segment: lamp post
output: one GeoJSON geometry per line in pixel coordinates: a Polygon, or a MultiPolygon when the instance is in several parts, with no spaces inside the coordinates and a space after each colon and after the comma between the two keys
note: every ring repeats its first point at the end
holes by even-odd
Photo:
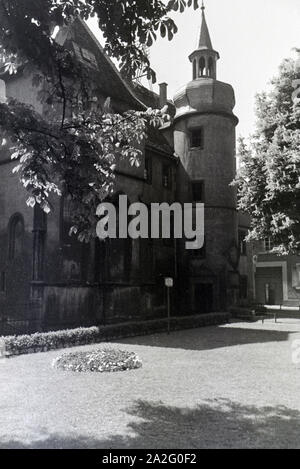
{"type": "Polygon", "coordinates": [[[167,289],[167,309],[168,327],[168,336],[170,333],[170,315],[171,317],[170,310],[170,289],[173,288],[174,283],[173,279],[174,278],[169,277],[165,278],[165,285],[167,289]]]}

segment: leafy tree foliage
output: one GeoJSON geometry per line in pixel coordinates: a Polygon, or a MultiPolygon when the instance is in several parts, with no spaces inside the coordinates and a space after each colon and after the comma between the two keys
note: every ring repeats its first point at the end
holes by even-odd
{"type": "Polygon", "coordinates": [[[292,252],[299,252],[300,248],[300,88],[300,63],[290,59],[284,61],[280,67],[278,76],[271,81],[271,91],[263,93],[257,96],[256,106],[257,122],[257,130],[246,145],[244,140],[240,141],[241,168],[235,182],[238,186],[239,208],[251,214],[251,230],[249,238],[258,240],[270,237],[279,253],[284,254],[292,252]]]}
{"type": "Polygon", "coordinates": [[[18,160],[14,170],[30,194],[27,203],[31,206],[38,204],[48,213],[51,209],[51,193],[61,194],[65,192],[71,197],[74,207],[74,230],[82,240],[88,240],[95,232],[95,216],[97,204],[113,190],[115,166],[119,158],[128,158],[132,164],[138,164],[142,141],[146,138],[147,125],[159,126],[167,119],[166,108],[160,110],[144,109],[128,111],[122,115],[113,113],[107,100],[104,106],[92,105],[94,84],[90,73],[81,63],[73,52],[59,45],[52,34],[56,26],[60,27],[79,17],[83,20],[96,16],[106,41],[105,51],[119,61],[123,74],[131,78],[141,71],[154,81],[155,74],[150,65],[144,46],[151,46],[158,34],[171,40],[178,29],[170,15],[173,10],[183,12],[188,5],[198,9],[198,0],[172,0],[165,2],[156,0],[0,0],[0,53],[5,58],[4,71],[10,74],[17,73],[19,69],[34,71],[33,82],[43,106],[43,115],[37,112],[34,108],[12,99],[0,104],[0,125],[2,136],[12,143],[13,152],[12,157],[18,160]]]}

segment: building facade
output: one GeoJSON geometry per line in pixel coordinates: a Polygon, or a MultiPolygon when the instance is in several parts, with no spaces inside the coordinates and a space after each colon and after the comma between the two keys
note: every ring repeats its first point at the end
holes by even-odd
{"type": "Polygon", "coordinates": [[[181,259],[187,257],[189,289],[192,309],[200,304],[203,309],[221,310],[238,301],[239,281],[238,265],[239,261],[238,232],[238,216],[236,208],[236,190],[229,186],[236,174],[235,147],[235,130],[238,120],[233,111],[235,100],[233,89],[230,85],[217,80],[217,62],[220,54],[213,49],[202,6],[202,23],[198,47],[190,56],[192,81],[181,88],[174,96],[176,111],[172,127],[174,142],[174,149],[180,160],[178,183],[178,200],[191,200],[205,203],[205,246],[203,256],[197,251],[190,253],[182,253],[181,259]]]}
{"type": "Polygon", "coordinates": [[[263,241],[255,243],[253,254],[253,268],[255,279],[255,284],[254,297],[256,302],[261,304],[268,305],[300,307],[300,256],[295,255],[281,256],[272,251],[274,246],[269,238],[263,241]]]}
{"type": "MultiPolygon", "coordinates": [[[[14,164],[10,158],[9,145],[3,145],[0,154],[0,325],[3,333],[15,333],[161,317],[166,313],[165,277],[174,277],[175,287],[172,293],[172,312],[178,315],[224,311],[251,296],[252,275],[249,268],[247,247],[241,237],[241,230],[248,230],[248,220],[238,215],[236,207],[236,191],[229,183],[235,178],[235,130],[238,120],[233,111],[235,103],[234,92],[231,86],[217,79],[217,62],[219,55],[212,46],[203,8],[201,31],[198,48],[190,56],[192,80],[176,93],[173,101],[167,101],[166,84],[160,84],[161,94],[157,95],[138,84],[126,82],[105,54],[102,48],[84,23],[79,20],[61,30],[56,38],[60,44],[73,50],[87,67],[91,67],[97,78],[97,99],[102,103],[109,95],[114,111],[160,107],[167,103],[173,120],[158,131],[151,131],[145,144],[141,166],[134,168],[124,161],[118,165],[116,172],[116,197],[121,194],[127,195],[129,203],[138,202],[146,203],[203,202],[205,206],[205,243],[202,249],[191,251],[185,249],[184,240],[142,239],[95,240],[88,245],[80,243],[69,235],[71,207],[67,197],[54,199],[52,212],[47,216],[37,208],[33,210],[26,205],[26,193],[12,172],[14,164]]],[[[32,71],[26,67],[15,76],[2,76],[6,95],[32,105],[41,113],[45,112],[32,85],[32,71]]]]}

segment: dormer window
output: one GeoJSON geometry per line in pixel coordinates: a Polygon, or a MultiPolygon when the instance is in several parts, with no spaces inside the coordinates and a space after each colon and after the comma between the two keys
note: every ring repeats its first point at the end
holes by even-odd
{"type": "Polygon", "coordinates": [[[203,129],[201,128],[195,128],[190,131],[190,144],[191,148],[198,148],[203,149],[204,145],[203,133],[203,129]]]}
{"type": "Polygon", "coordinates": [[[78,59],[79,60],[84,63],[88,63],[90,65],[94,68],[97,68],[97,60],[94,54],[87,49],[84,48],[79,46],[79,45],[74,42],[73,41],[73,45],[76,56],[78,59]]]}
{"type": "Polygon", "coordinates": [[[95,55],[88,50],[84,48],[81,48],[81,53],[84,60],[95,66],[97,66],[97,63],[95,55]]]}

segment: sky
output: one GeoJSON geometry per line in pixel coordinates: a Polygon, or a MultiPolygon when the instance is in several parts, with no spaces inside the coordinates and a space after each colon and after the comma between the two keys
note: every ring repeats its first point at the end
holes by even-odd
{"type": "MultiPolygon", "coordinates": [[[[220,54],[220,59],[217,66],[217,79],[231,84],[235,90],[236,102],[235,113],[240,121],[237,130],[237,135],[246,137],[255,130],[255,117],[254,106],[256,93],[266,90],[270,79],[275,75],[282,60],[287,57],[295,57],[294,47],[300,48],[300,0],[205,0],[205,8],[206,18],[213,46],[220,54]]],[[[191,7],[183,13],[174,13],[172,16],[178,26],[179,30],[172,41],[160,38],[150,49],[150,58],[151,64],[157,74],[157,84],[153,85],[153,90],[158,92],[158,83],[164,82],[168,83],[168,97],[172,99],[177,89],[192,79],[192,66],[188,59],[189,54],[194,51],[196,47],[201,21],[201,9],[194,11],[191,7]]],[[[90,20],[88,24],[103,45],[103,41],[95,20],[90,20]]]]}

